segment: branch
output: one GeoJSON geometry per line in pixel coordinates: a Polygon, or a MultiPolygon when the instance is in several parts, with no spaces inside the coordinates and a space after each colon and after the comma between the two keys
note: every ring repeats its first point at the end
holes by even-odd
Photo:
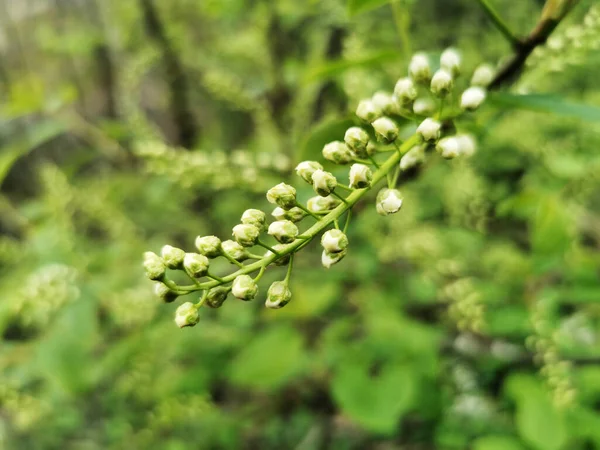
{"type": "Polygon", "coordinates": [[[516,48],[520,45],[520,39],[512,31],[489,2],[488,0],[477,0],[483,9],[486,14],[496,27],[503,35],[512,46],[516,48]]]}

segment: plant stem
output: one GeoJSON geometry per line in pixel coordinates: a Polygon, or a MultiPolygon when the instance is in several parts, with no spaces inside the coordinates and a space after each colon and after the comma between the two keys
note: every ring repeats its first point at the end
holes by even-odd
{"type": "Polygon", "coordinates": [[[281,256],[280,253],[275,250],[271,247],[260,240],[259,241],[258,239],[257,244],[268,250],[272,253],[277,256],[281,256]]]}
{"type": "Polygon", "coordinates": [[[410,36],[409,32],[410,22],[410,16],[407,10],[407,5],[404,5],[404,10],[400,4],[400,1],[396,0],[391,3],[395,23],[402,46],[405,58],[412,54],[411,47],[410,36]]]}
{"type": "Polygon", "coordinates": [[[309,215],[316,219],[316,220],[320,220],[320,217],[319,217],[301,204],[302,203],[296,202],[296,206],[301,209],[309,215]]]}
{"type": "Polygon", "coordinates": [[[288,265],[286,276],[284,280],[285,283],[288,284],[290,279],[293,266],[294,254],[293,252],[290,256],[290,259],[288,265]]]}
{"type": "Polygon", "coordinates": [[[488,17],[507,40],[513,48],[517,48],[521,45],[521,41],[512,31],[507,24],[489,2],[489,0],[477,0],[480,5],[488,17]]]}

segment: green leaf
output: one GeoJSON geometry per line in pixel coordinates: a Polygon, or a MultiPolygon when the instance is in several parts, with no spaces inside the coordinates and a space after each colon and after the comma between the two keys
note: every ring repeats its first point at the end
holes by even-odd
{"type": "Polygon", "coordinates": [[[324,145],[335,140],[342,140],[346,130],[355,124],[351,119],[336,119],[334,120],[324,122],[315,127],[311,134],[308,135],[301,147],[301,153],[298,158],[301,160],[318,160],[322,159],[321,154],[324,145]]]}
{"type": "Polygon", "coordinates": [[[324,63],[308,69],[304,77],[305,82],[321,81],[341,74],[350,69],[360,67],[371,67],[387,61],[393,61],[397,59],[399,54],[397,50],[387,50],[380,52],[364,56],[354,59],[343,59],[331,61],[324,63]]]}
{"type": "Polygon", "coordinates": [[[549,113],[557,115],[577,118],[589,121],[600,121],[600,107],[589,105],[573,103],[565,100],[557,96],[544,94],[537,94],[519,95],[507,93],[494,93],[489,96],[490,102],[501,107],[549,113]]]}
{"type": "Polygon", "coordinates": [[[348,0],[348,10],[350,15],[353,16],[382,6],[391,2],[393,0],[348,0]]]}
{"type": "Polygon", "coordinates": [[[474,441],[472,446],[472,450],[525,450],[525,447],[521,444],[519,440],[511,436],[495,435],[490,435],[479,438],[474,441]]]}
{"type": "Polygon", "coordinates": [[[571,220],[570,215],[566,207],[558,198],[552,197],[545,197],[540,200],[533,221],[531,232],[531,240],[534,251],[539,254],[547,256],[552,255],[560,255],[566,251],[570,246],[572,241],[570,228],[571,220]]]}

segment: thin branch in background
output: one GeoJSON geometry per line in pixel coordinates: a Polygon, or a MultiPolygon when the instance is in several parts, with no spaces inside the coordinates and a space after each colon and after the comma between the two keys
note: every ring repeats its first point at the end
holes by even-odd
{"type": "Polygon", "coordinates": [[[412,47],[410,37],[410,13],[408,10],[408,5],[404,4],[401,0],[396,0],[391,3],[396,28],[403,48],[404,56],[408,58],[412,53],[412,47]]]}
{"type": "Polygon", "coordinates": [[[496,27],[513,47],[517,48],[520,46],[521,42],[515,33],[511,30],[507,24],[493,7],[488,0],[477,0],[483,10],[492,22],[496,27]]]}

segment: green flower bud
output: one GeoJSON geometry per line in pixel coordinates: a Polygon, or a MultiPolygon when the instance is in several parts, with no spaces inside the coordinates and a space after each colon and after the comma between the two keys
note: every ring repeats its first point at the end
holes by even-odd
{"type": "Polygon", "coordinates": [[[168,287],[164,284],[160,282],[156,282],[154,286],[154,292],[160,299],[166,303],[170,303],[177,299],[178,294],[173,291],[168,287]]]}
{"type": "Polygon", "coordinates": [[[241,275],[236,277],[232,285],[232,294],[237,298],[241,300],[248,301],[254,299],[258,292],[258,287],[256,283],[253,278],[248,275],[241,275]]]}
{"type": "Polygon", "coordinates": [[[409,150],[402,158],[400,162],[400,170],[404,171],[408,170],[421,164],[425,161],[425,145],[416,145],[409,150]]]}
{"type": "MultiPolygon", "coordinates": [[[[324,158],[336,164],[346,164],[352,161],[354,156],[351,151],[346,145],[345,143],[338,141],[327,143],[322,150],[322,154],[324,158]]],[[[312,174],[311,177],[312,180],[312,174]]]]}
{"type": "Polygon", "coordinates": [[[473,74],[471,81],[471,86],[479,86],[485,88],[493,81],[495,74],[495,69],[491,65],[487,64],[482,64],[476,68],[473,74]]]}
{"type": "Polygon", "coordinates": [[[460,142],[456,137],[452,136],[440,139],[437,144],[436,148],[441,154],[445,159],[452,159],[457,157],[460,153],[460,142]]]}
{"type": "Polygon", "coordinates": [[[345,250],[348,246],[348,239],[346,235],[341,231],[337,229],[327,230],[322,236],[321,243],[326,252],[331,253],[338,253],[345,250]]]}
{"type": "Polygon", "coordinates": [[[371,185],[372,177],[372,172],[370,168],[366,165],[357,163],[352,165],[349,173],[350,187],[359,189],[368,187],[371,185]]]}
{"type": "Polygon", "coordinates": [[[420,98],[414,101],[413,108],[413,112],[418,115],[424,116],[428,116],[433,114],[436,110],[436,106],[433,100],[429,98],[420,98]]]}
{"type": "Polygon", "coordinates": [[[266,227],[266,215],[263,211],[256,209],[248,209],[242,214],[241,221],[242,224],[255,226],[259,231],[263,231],[266,227]]]}
{"type": "Polygon", "coordinates": [[[367,146],[366,149],[366,156],[364,155],[359,155],[361,158],[375,155],[377,152],[377,146],[374,142],[370,141],[367,146]]]}
{"type": "Polygon", "coordinates": [[[367,157],[367,146],[369,142],[369,136],[366,131],[359,127],[351,127],[345,132],[344,140],[348,148],[350,148],[354,153],[362,158],[367,157]]]}
{"type": "Polygon", "coordinates": [[[302,220],[306,216],[306,212],[298,207],[291,208],[288,212],[279,207],[278,207],[273,210],[272,215],[276,220],[289,220],[293,222],[298,222],[302,220]]]}
{"type": "Polygon", "coordinates": [[[333,209],[338,206],[341,202],[340,200],[334,197],[330,196],[324,197],[318,196],[310,198],[307,202],[307,209],[313,213],[317,213],[329,211],[333,209]]]}
{"type": "Polygon", "coordinates": [[[189,302],[185,302],[178,307],[176,311],[175,317],[175,321],[178,327],[181,328],[195,326],[199,321],[199,316],[198,309],[195,304],[189,302]]]}
{"type": "Polygon", "coordinates": [[[431,78],[431,70],[429,60],[426,54],[422,53],[415,53],[412,58],[409,65],[409,74],[412,79],[417,83],[422,84],[428,84],[431,78]]]}
{"type": "Polygon", "coordinates": [[[186,253],[184,260],[184,267],[187,272],[191,275],[196,278],[200,278],[206,275],[208,271],[209,265],[209,261],[207,257],[203,255],[195,253],[186,253]]]}
{"type": "Polygon", "coordinates": [[[295,224],[288,220],[282,220],[280,221],[276,221],[271,223],[268,230],[268,234],[271,235],[281,243],[285,244],[293,242],[299,234],[299,230],[295,224]]]}
{"type": "Polygon", "coordinates": [[[392,95],[386,92],[379,91],[374,94],[372,98],[372,101],[376,108],[380,110],[382,114],[388,115],[395,114],[399,112],[395,101],[392,95]]]}
{"type": "Polygon", "coordinates": [[[319,163],[314,161],[303,161],[296,166],[295,170],[297,175],[304,179],[308,183],[312,184],[312,174],[317,170],[322,170],[323,166],[319,163]]]}
{"type": "Polygon", "coordinates": [[[195,245],[199,253],[209,258],[215,258],[221,254],[221,241],[218,237],[214,236],[198,236],[195,241],[195,245]]]}
{"type": "Polygon", "coordinates": [[[233,229],[232,234],[236,242],[245,247],[251,247],[255,245],[258,239],[260,234],[260,230],[256,226],[252,225],[244,224],[237,224],[233,229]]]}
{"type": "Polygon", "coordinates": [[[331,253],[326,250],[323,250],[322,255],[321,261],[323,266],[328,269],[333,265],[340,261],[346,256],[347,250],[343,250],[340,252],[335,253],[331,253]]]}
{"type": "Polygon", "coordinates": [[[440,60],[440,66],[447,71],[454,77],[458,76],[460,73],[461,57],[458,51],[452,48],[447,48],[442,54],[440,60]]]}
{"type": "Polygon", "coordinates": [[[151,280],[161,280],[164,276],[166,271],[166,267],[164,261],[158,255],[153,252],[145,252],[143,265],[146,272],[146,276],[151,280]]]}
{"type": "Polygon", "coordinates": [[[460,104],[461,108],[465,110],[472,111],[476,110],[482,104],[486,97],[486,92],[483,88],[476,86],[472,86],[464,91],[462,95],[460,104]]]}
{"type": "Polygon", "coordinates": [[[435,141],[439,139],[441,134],[441,123],[435,120],[430,118],[425,118],[417,128],[416,132],[426,141],[435,141]]]}
{"type": "Polygon", "coordinates": [[[164,245],[161,251],[161,255],[163,259],[166,266],[171,269],[177,269],[181,268],[185,256],[185,252],[181,249],[168,245],[164,245]]]}
{"type": "Polygon", "coordinates": [[[289,290],[287,282],[283,281],[278,281],[273,283],[272,283],[268,290],[267,297],[265,304],[266,307],[272,309],[279,309],[286,305],[290,300],[292,296],[291,291],[289,290]]]}
{"type": "Polygon", "coordinates": [[[369,123],[381,116],[382,112],[375,104],[372,100],[364,100],[360,101],[356,110],[356,115],[362,120],[369,123]]]}
{"type": "Polygon", "coordinates": [[[452,75],[447,71],[443,69],[439,69],[434,75],[431,81],[430,89],[433,94],[439,97],[444,97],[452,91],[453,87],[453,82],[452,75]]]}
{"type": "Polygon", "coordinates": [[[231,240],[227,240],[222,242],[222,251],[238,262],[244,261],[244,260],[248,259],[248,254],[245,248],[237,242],[231,240]]]}
{"type": "Polygon", "coordinates": [[[334,175],[328,172],[321,170],[317,170],[312,174],[313,188],[317,194],[324,197],[330,195],[337,185],[337,181],[334,175]]]}
{"type": "Polygon", "coordinates": [[[387,215],[395,213],[400,210],[403,202],[402,197],[400,193],[397,189],[391,189],[383,188],[378,194],[376,200],[376,209],[379,215],[387,215]]]}
{"type": "Polygon", "coordinates": [[[387,144],[394,142],[398,138],[399,130],[397,126],[394,121],[387,117],[381,117],[373,122],[372,125],[375,131],[378,138],[383,142],[387,144]]]}
{"type": "Polygon", "coordinates": [[[397,81],[394,90],[394,94],[399,104],[403,106],[410,106],[414,102],[418,95],[417,90],[412,79],[408,78],[402,78],[397,81]]]}
{"type": "Polygon", "coordinates": [[[285,210],[289,210],[296,205],[296,192],[295,188],[291,186],[284,183],[280,183],[269,190],[266,195],[268,201],[273,204],[276,204],[285,210]]]}
{"type": "MultiPolygon", "coordinates": [[[[290,254],[288,253],[282,257],[276,260],[275,260],[274,264],[277,266],[284,266],[288,264],[290,260],[290,254]]],[[[273,249],[279,253],[283,252],[286,246],[285,244],[277,244],[272,246],[273,249]]],[[[273,253],[269,250],[267,250],[264,255],[265,259],[273,255],[273,253]]]]}
{"type": "Polygon", "coordinates": [[[206,305],[211,308],[220,308],[226,299],[231,289],[230,287],[218,286],[219,287],[212,288],[207,294],[205,302],[206,305]]]}

